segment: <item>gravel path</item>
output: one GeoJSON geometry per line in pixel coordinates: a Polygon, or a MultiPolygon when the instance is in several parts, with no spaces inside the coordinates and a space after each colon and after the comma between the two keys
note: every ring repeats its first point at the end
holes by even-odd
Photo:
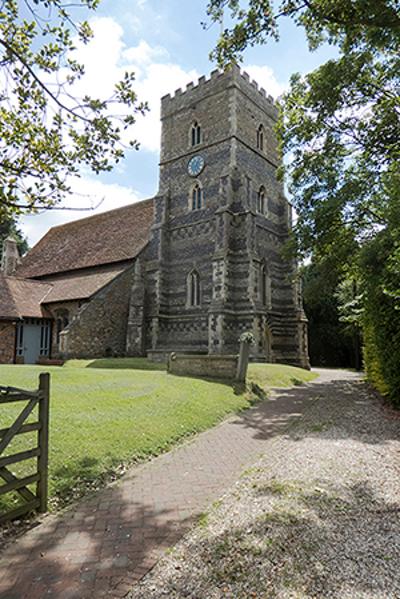
{"type": "MultiPolygon", "coordinates": [[[[200,599],[335,598],[339,599],[358,598],[363,599],[400,598],[400,415],[383,406],[381,400],[353,373],[321,371],[320,383],[307,386],[316,399],[307,409],[303,417],[269,441],[265,454],[248,469],[234,486],[200,518],[199,522],[128,595],[129,599],[184,598],[200,599]],[[320,384],[336,378],[335,385],[320,384]]],[[[301,388],[284,392],[281,396],[304,393],[301,388]]]]}

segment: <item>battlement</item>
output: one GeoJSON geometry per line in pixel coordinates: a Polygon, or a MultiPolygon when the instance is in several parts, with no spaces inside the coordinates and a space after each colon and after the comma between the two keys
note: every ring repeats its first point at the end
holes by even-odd
{"type": "Polygon", "coordinates": [[[208,78],[205,76],[201,76],[196,83],[192,82],[188,83],[185,89],[179,88],[172,94],[167,94],[161,98],[162,108],[162,114],[167,113],[174,109],[178,103],[188,101],[193,101],[201,95],[203,91],[206,93],[215,85],[217,90],[221,84],[231,83],[253,95],[254,98],[260,99],[270,107],[276,110],[275,102],[272,96],[268,94],[264,88],[260,87],[255,80],[251,80],[249,74],[241,69],[236,63],[224,71],[217,69],[213,70],[208,78]]]}

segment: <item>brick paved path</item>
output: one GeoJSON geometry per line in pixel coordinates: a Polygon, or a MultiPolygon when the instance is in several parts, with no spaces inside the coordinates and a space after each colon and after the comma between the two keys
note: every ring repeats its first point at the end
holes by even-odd
{"type": "Polygon", "coordinates": [[[300,417],[309,404],[323,394],[325,385],[331,387],[337,380],[354,379],[358,376],[349,372],[324,370],[316,383],[280,394],[198,436],[192,441],[146,464],[134,468],[119,481],[60,515],[45,517],[42,523],[8,547],[0,557],[0,599],[96,599],[101,597],[122,598],[146,572],[151,569],[168,546],[174,545],[191,524],[196,516],[233,484],[245,467],[254,463],[273,437],[283,434],[292,420],[300,417]]]}

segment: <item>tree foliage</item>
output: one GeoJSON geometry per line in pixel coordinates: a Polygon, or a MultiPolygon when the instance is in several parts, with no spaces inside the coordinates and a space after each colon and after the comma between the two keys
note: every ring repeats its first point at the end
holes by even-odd
{"type": "Polygon", "coordinates": [[[350,278],[343,280],[339,294],[337,291],[340,279],[340,274],[332,268],[329,262],[312,262],[302,267],[301,272],[303,284],[303,299],[304,307],[308,320],[308,342],[310,360],[313,366],[349,367],[360,368],[361,362],[360,327],[358,321],[354,321],[354,304],[356,300],[353,285],[349,284],[350,278]]]}
{"type": "Polygon", "coordinates": [[[399,190],[400,132],[400,13],[397,0],[285,0],[278,5],[271,0],[210,0],[208,11],[213,19],[219,19],[223,9],[230,9],[234,25],[224,31],[213,54],[222,65],[236,60],[247,46],[279,38],[279,23],[284,18],[290,18],[304,28],[311,50],[327,41],[339,49],[339,58],[327,62],[307,76],[293,75],[290,90],[283,97],[279,131],[282,151],[290,157],[286,169],[295,207],[298,213],[297,236],[300,251],[338,254],[341,260],[354,252],[355,242],[374,236],[376,229],[387,224],[399,190]]]}
{"type": "Polygon", "coordinates": [[[99,98],[77,93],[85,70],[76,57],[76,43],[88,44],[93,34],[87,21],[78,22],[75,17],[83,10],[95,10],[99,0],[77,0],[71,3],[63,0],[2,0],[0,6],[0,218],[15,213],[53,207],[66,197],[70,189],[70,177],[79,175],[79,169],[84,165],[96,173],[110,170],[122,157],[127,146],[137,147],[137,142],[133,139],[125,143],[125,131],[135,122],[135,113],[144,111],[147,107],[139,102],[133,89],[134,73],[125,73],[123,80],[115,83],[114,91],[109,98],[99,98]]]}
{"type": "Polygon", "coordinates": [[[393,269],[393,259],[399,247],[399,230],[394,236],[392,231],[388,229],[378,233],[375,239],[370,242],[364,250],[361,257],[361,273],[365,297],[363,321],[365,356],[365,364],[368,376],[375,386],[383,393],[388,395],[394,404],[400,408],[400,306],[399,298],[400,282],[400,275],[398,255],[396,259],[396,273],[393,269]]]}
{"type": "Polygon", "coordinates": [[[349,274],[358,278],[361,305],[357,307],[359,319],[362,315],[368,359],[380,364],[382,375],[391,393],[399,393],[400,384],[394,373],[400,371],[400,348],[393,330],[393,322],[399,326],[400,271],[400,8],[398,0],[237,0],[209,0],[208,11],[211,19],[220,20],[224,9],[230,12],[232,26],[223,32],[213,54],[222,66],[239,59],[246,47],[279,38],[279,26],[282,19],[289,18],[305,31],[310,49],[314,50],[324,43],[335,45],[338,55],[307,75],[294,74],[291,79],[290,88],[280,101],[281,113],[278,129],[281,151],[288,158],[281,174],[286,173],[298,219],[294,232],[297,249],[300,255],[312,255],[314,263],[327,263],[345,281],[349,274]]]}

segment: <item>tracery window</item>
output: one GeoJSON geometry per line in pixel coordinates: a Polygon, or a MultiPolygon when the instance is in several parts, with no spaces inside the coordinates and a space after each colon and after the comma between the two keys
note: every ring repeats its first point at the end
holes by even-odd
{"type": "Polygon", "coordinates": [[[199,306],[201,299],[201,286],[200,277],[197,271],[194,270],[188,274],[187,284],[188,306],[199,306]]]}
{"type": "Polygon", "coordinates": [[[201,128],[200,124],[196,121],[192,124],[191,131],[191,145],[194,146],[199,145],[201,142],[201,128]]]}
{"type": "Polygon", "coordinates": [[[203,206],[204,197],[203,196],[203,191],[199,183],[196,183],[193,187],[191,193],[191,210],[199,210],[204,207],[203,206]]]}
{"type": "Polygon", "coordinates": [[[259,149],[261,151],[265,150],[264,149],[264,127],[261,123],[257,130],[257,149],[259,149]]]}

